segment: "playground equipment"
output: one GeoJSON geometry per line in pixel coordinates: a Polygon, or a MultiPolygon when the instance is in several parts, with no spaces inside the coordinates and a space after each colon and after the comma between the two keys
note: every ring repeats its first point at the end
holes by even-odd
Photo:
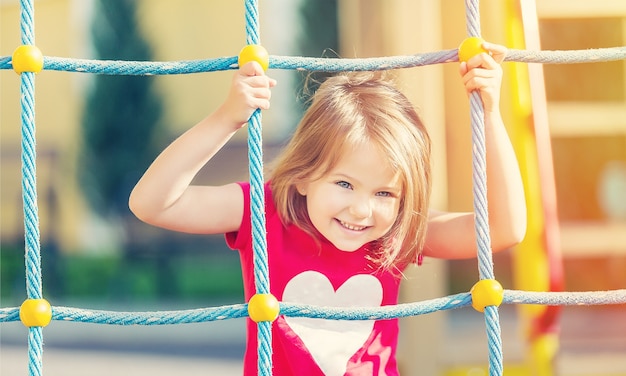
{"type": "MultiPolygon", "coordinates": [[[[325,71],[398,69],[458,61],[460,56],[477,52],[463,48],[411,55],[362,59],[321,59],[302,57],[260,56],[261,49],[254,47],[251,53],[244,51],[239,56],[192,61],[160,62],[95,61],[44,56],[36,46],[34,39],[34,1],[22,0],[22,43],[11,57],[0,57],[0,69],[12,69],[21,76],[23,195],[25,226],[27,299],[20,307],[0,308],[0,322],[22,321],[28,328],[29,375],[42,375],[43,329],[51,320],[72,321],[119,325],[155,325],[193,323],[251,316],[259,325],[259,375],[271,375],[271,324],[277,315],[343,320],[375,320],[418,315],[472,305],[478,310],[484,312],[489,345],[489,375],[502,375],[504,370],[501,344],[498,309],[499,304],[577,305],[626,304],[626,290],[598,292],[534,292],[503,289],[494,277],[486,207],[483,119],[480,98],[476,92],[470,97],[473,147],[473,190],[476,215],[480,281],[468,292],[426,301],[374,308],[331,308],[279,302],[270,295],[265,238],[261,124],[261,114],[257,110],[250,119],[248,140],[251,184],[252,221],[257,295],[248,303],[191,310],[160,312],[113,312],[52,306],[42,297],[41,264],[36,190],[35,109],[34,87],[36,73],[46,70],[102,74],[147,75],[182,74],[237,69],[239,58],[259,60],[269,69],[291,69],[325,71]]],[[[506,60],[530,63],[579,63],[626,59],[626,47],[579,51],[540,51],[510,50],[506,60]]],[[[260,46],[257,2],[246,0],[246,17],[247,45],[260,46]]],[[[468,33],[470,38],[480,38],[478,2],[468,0],[466,4],[468,33]]]]}

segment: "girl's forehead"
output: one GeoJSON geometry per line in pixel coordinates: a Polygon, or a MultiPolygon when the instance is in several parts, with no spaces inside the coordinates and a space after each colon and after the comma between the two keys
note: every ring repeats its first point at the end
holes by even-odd
{"type": "Polygon", "coordinates": [[[378,146],[370,143],[364,143],[359,145],[355,145],[342,151],[334,165],[330,167],[328,174],[340,174],[358,179],[368,180],[371,182],[378,182],[385,185],[400,185],[401,177],[399,172],[392,164],[388,155],[381,150],[378,146]]]}

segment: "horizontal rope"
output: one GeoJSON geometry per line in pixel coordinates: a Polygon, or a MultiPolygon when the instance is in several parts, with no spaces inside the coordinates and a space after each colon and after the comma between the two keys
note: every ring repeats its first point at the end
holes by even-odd
{"type": "MultiPolygon", "coordinates": [[[[248,317],[247,304],[237,304],[217,307],[175,311],[125,312],[83,309],[67,307],[52,307],[52,320],[115,325],[163,325],[196,323],[248,317]]],[[[457,309],[471,305],[471,293],[461,293],[455,295],[418,302],[378,307],[327,307],[281,302],[279,314],[291,317],[302,317],[338,320],[379,320],[421,315],[443,310],[457,309]]],[[[618,290],[581,292],[535,292],[515,290],[505,290],[503,304],[527,304],[581,306],[626,304],[626,289],[618,290]]],[[[8,322],[19,321],[19,306],[10,308],[0,308],[0,322],[8,322]]]]}
{"type": "MultiPolygon", "coordinates": [[[[237,56],[198,60],[161,62],[154,62],[111,60],[95,60],[44,56],[44,70],[113,75],[162,75],[189,74],[237,69],[237,56]]],[[[270,68],[275,69],[330,72],[347,71],[370,71],[409,68],[434,64],[458,62],[458,49],[452,49],[412,55],[385,57],[361,58],[319,58],[292,56],[270,56],[270,68]]],[[[538,51],[510,49],[505,60],[511,62],[554,64],[593,63],[620,60],[626,59],[626,46],[620,47],[582,50],[551,50],[538,51]]],[[[12,69],[11,56],[0,57],[0,69],[12,69]]]]}
{"type": "Polygon", "coordinates": [[[579,292],[537,292],[514,290],[505,290],[503,303],[508,304],[526,304],[549,305],[561,305],[574,306],[579,305],[583,306],[594,305],[603,305],[626,304],[626,289],[620,289],[618,290],[579,292]]]}
{"type": "Polygon", "coordinates": [[[180,324],[197,323],[245,317],[248,315],[247,304],[239,304],[210,308],[205,308],[189,310],[171,311],[135,312],[117,312],[94,310],[77,309],[68,307],[57,307],[53,308],[53,319],[61,321],[69,321],[116,325],[161,325],[180,324]]]}
{"type": "Polygon", "coordinates": [[[315,318],[337,320],[376,320],[391,319],[399,317],[406,317],[427,314],[443,310],[447,310],[459,308],[471,305],[471,295],[467,293],[456,294],[456,295],[419,302],[377,307],[333,307],[325,306],[323,307],[310,305],[289,303],[280,303],[280,314],[291,317],[300,317],[315,318]]]}

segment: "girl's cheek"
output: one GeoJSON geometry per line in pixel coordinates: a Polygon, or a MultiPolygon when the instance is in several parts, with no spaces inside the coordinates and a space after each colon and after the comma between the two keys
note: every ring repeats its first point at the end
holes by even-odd
{"type": "Polygon", "coordinates": [[[395,201],[389,200],[387,201],[389,202],[380,203],[377,207],[377,212],[381,215],[387,218],[394,219],[394,221],[399,212],[399,206],[395,201]]]}

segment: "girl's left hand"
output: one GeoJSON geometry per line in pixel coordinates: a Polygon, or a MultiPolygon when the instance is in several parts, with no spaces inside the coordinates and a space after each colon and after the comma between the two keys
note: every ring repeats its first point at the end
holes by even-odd
{"type": "Polygon", "coordinates": [[[502,77],[502,69],[500,64],[505,58],[507,51],[506,47],[500,45],[484,42],[482,47],[490,53],[482,53],[472,57],[466,62],[462,62],[459,67],[459,71],[462,77],[463,83],[468,94],[475,90],[479,91],[481,96],[485,112],[490,112],[499,111],[499,102],[502,77]]]}

